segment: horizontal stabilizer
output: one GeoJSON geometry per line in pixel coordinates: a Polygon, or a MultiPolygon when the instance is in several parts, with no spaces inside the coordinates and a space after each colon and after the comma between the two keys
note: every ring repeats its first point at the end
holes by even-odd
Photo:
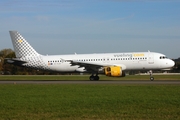
{"type": "Polygon", "coordinates": [[[7,63],[16,65],[21,66],[25,63],[26,63],[28,62],[24,61],[14,58],[7,58],[5,59],[7,63]]]}

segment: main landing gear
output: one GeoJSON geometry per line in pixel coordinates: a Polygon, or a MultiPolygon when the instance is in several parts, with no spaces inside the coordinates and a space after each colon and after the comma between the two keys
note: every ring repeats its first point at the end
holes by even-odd
{"type": "Polygon", "coordinates": [[[96,73],[95,77],[93,73],[89,78],[91,81],[98,81],[99,79],[98,73],[97,75],[96,73]]]}
{"type": "Polygon", "coordinates": [[[150,75],[150,80],[153,81],[154,79],[152,70],[149,71],[150,75]]]}

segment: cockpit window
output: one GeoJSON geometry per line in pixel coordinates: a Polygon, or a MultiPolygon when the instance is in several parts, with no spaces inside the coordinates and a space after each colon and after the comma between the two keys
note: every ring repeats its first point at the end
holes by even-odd
{"type": "Polygon", "coordinates": [[[160,59],[167,59],[167,57],[165,56],[160,56],[160,59]]]}

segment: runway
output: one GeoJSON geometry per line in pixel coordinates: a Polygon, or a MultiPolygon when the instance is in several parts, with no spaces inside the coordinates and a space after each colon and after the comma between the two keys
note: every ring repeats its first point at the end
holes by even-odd
{"type": "Polygon", "coordinates": [[[161,85],[165,84],[180,85],[180,80],[157,80],[153,81],[143,80],[125,80],[127,81],[123,80],[121,81],[109,80],[95,81],[79,80],[71,80],[73,81],[69,80],[25,80],[27,81],[19,80],[2,80],[1,79],[0,84],[148,84],[150,85],[163,84],[161,85]]]}

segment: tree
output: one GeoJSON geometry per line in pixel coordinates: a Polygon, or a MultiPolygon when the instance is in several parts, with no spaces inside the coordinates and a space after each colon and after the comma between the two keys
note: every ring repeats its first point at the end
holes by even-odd
{"type": "Polygon", "coordinates": [[[5,58],[11,58],[15,57],[15,54],[13,50],[11,49],[4,49],[0,51],[0,71],[3,71],[3,67],[5,58]]]}
{"type": "Polygon", "coordinates": [[[0,74],[6,74],[21,75],[42,75],[47,74],[45,75],[52,74],[59,74],[56,72],[51,72],[39,70],[34,69],[30,68],[23,67],[12,65],[14,64],[10,64],[6,62],[5,58],[15,58],[15,52],[11,49],[4,49],[0,51],[0,74]]]}

